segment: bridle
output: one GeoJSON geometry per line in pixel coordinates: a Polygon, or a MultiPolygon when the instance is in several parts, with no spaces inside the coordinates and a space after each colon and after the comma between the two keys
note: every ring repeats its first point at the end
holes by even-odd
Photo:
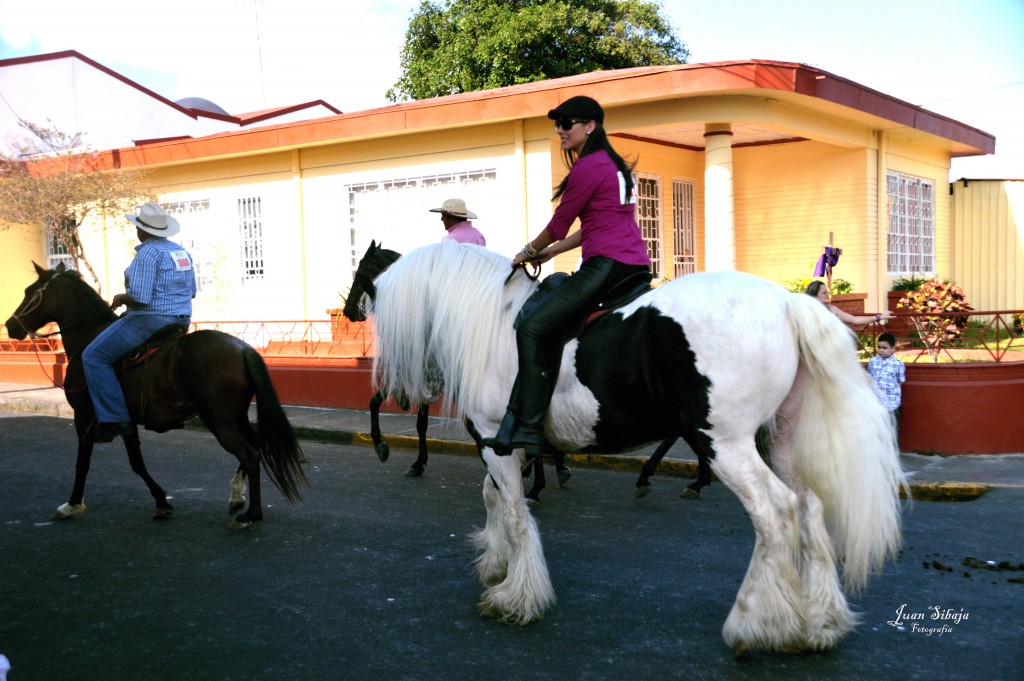
{"type": "Polygon", "coordinates": [[[17,322],[31,339],[42,338],[48,338],[60,334],[60,330],[45,334],[39,334],[28,328],[21,318],[22,317],[34,311],[41,305],[46,288],[63,272],[56,272],[50,279],[33,293],[31,298],[22,305],[15,313],[11,315],[11,319],[17,322]]]}

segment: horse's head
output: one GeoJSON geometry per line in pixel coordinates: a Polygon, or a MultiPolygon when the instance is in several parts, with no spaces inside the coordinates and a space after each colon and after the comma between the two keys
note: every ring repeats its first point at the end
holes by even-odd
{"type": "Polygon", "coordinates": [[[67,270],[62,262],[54,270],[47,270],[33,262],[38,280],[26,288],[24,299],[6,323],[8,334],[12,339],[23,340],[48,323],[66,324],[73,315],[76,319],[86,315],[107,321],[115,317],[98,294],[81,280],[81,275],[73,270],[67,270]]]}
{"type": "Polygon", "coordinates": [[[370,245],[359,263],[356,274],[343,310],[343,314],[348,320],[357,322],[366,320],[366,315],[361,302],[363,295],[367,295],[372,300],[377,293],[373,282],[380,274],[402,256],[398,253],[384,248],[372,240],[370,245]]]}
{"type": "Polygon", "coordinates": [[[23,300],[14,313],[6,322],[7,333],[11,339],[22,340],[46,324],[55,320],[56,311],[53,304],[53,296],[47,296],[47,290],[54,279],[65,273],[65,265],[61,263],[53,270],[46,270],[33,261],[38,280],[26,288],[23,300]]]}

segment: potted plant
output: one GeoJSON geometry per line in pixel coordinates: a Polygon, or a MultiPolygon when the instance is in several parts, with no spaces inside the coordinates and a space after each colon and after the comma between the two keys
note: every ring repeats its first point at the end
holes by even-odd
{"type": "Polygon", "coordinates": [[[946,313],[968,312],[973,310],[963,290],[950,281],[933,278],[925,281],[912,290],[904,291],[905,295],[897,302],[897,308],[914,313],[935,313],[913,317],[912,321],[918,334],[928,349],[932,357],[937,360],[939,348],[943,345],[958,340],[969,323],[969,317],[965,315],[951,315],[946,313]]]}

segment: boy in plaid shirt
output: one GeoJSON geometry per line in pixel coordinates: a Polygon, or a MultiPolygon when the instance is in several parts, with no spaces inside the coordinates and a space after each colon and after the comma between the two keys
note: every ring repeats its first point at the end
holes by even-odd
{"type": "Polygon", "coordinates": [[[883,333],[878,338],[876,345],[877,354],[869,359],[868,369],[877,386],[882,403],[891,414],[898,430],[900,418],[901,392],[901,385],[905,380],[905,367],[902,361],[894,356],[895,344],[895,336],[890,333],[883,333]]]}

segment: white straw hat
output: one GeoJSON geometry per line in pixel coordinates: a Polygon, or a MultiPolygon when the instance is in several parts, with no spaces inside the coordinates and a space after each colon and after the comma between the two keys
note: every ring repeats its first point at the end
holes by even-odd
{"type": "Polygon", "coordinates": [[[158,204],[151,202],[146,202],[140,208],[137,215],[126,214],[126,218],[140,229],[152,235],[159,237],[168,237],[177,234],[180,228],[178,221],[172,217],[158,204]]]}
{"type": "Polygon", "coordinates": [[[465,202],[461,199],[453,198],[444,201],[441,207],[429,209],[430,212],[435,212],[450,215],[461,218],[468,219],[476,219],[477,215],[467,209],[465,202]]]}

